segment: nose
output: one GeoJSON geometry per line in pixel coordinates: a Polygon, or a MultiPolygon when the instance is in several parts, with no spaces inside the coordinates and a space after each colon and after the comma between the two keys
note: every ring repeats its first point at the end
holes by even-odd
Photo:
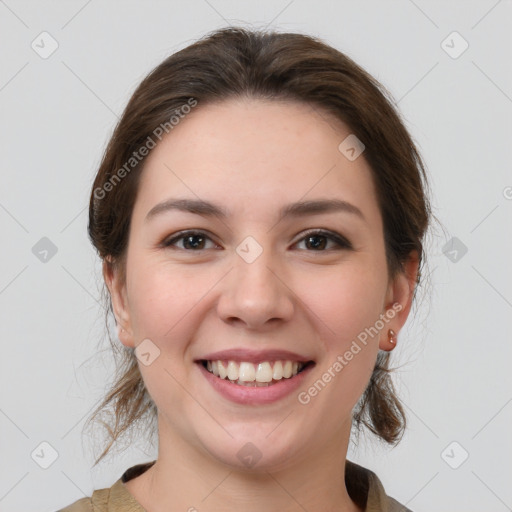
{"type": "Polygon", "coordinates": [[[271,258],[266,256],[266,250],[254,262],[248,263],[236,254],[234,258],[234,267],[223,281],[223,288],[217,306],[218,315],[223,321],[232,325],[238,324],[251,330],[271,328],[275,328],[279,323],[284,323],[292,318],[294,311],[294,294],[286,282],[286,278],[273,268],[271,258]]]}

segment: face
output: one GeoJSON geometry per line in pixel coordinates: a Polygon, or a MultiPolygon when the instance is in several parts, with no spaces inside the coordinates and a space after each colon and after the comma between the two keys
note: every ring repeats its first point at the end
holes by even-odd
{"type": "Polygon", "coordinates": [[[119,337],[126,346],[145,348],[139,365],[146,387],[158,408],[160,432],[179,440],[201,457],[241,468],[249,466],[247,456],[259,459],[257,467],[276,470],[327,453],[347,440],[352,410],[367,385],[379,350],[390,350],[388,328],[398,332],[410,308],[410,283],[402,274],[392,281],[388,278],[381,216],[370,169],[363,154],[352,162],[337,149],[351,129],[300,103],[253,100],[232,101],[198,107],[153,149],[146,162],[132,216],[124,282],[113,271],[104,271],[120,330],[119,337]]]}

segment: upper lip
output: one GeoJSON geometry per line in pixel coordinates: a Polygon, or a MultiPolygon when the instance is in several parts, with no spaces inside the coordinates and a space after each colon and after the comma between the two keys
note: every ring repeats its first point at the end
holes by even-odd
{"type": "Polygon", "coordinates": [[[287,350],[272,349],[266,350],[259,350],[239,348],[235,349],[230,349],[209,353],[195,361],[206,361],[229,360],[243,362],[249,362],[256,363],[268,361],[288,360],[306,363],[307,362],[312,361],[312,359],[287,350]]]}

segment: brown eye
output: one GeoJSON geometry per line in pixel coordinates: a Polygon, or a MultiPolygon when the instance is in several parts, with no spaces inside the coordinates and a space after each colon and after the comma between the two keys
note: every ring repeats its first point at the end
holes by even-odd
{"type": "Polygon", "coordinates": [[[335,233],[323,231],[314,231],[306,234],[298,243],[304,242],[306,248],[309,252],[313,251],[322,252],[329,250],[352,249],[352,245],[343,237],[335,233]]]}
{"type": "Polygon", "coordinates": [[[214,248],[216,245],[207,235],[201,232],[183,232],[165,241],[162,245],[165,247],[171,247],[188,251],[198,251],[210,248],[214,248]],[[206,247],[209,241],[213,245],[210,247],[206,247]]]}
{"type": "Polygon", "coordinates": [[[185,237],[183,237],[183,242],[184,248],[189,249],[203,249],[205,244],[205,238],[199,235],[188,235],[185,237]]]}
{"type": "Polygon", "coordinates": [[[324,249],[327,245],[327,239],[325,236],[321,235],[312,235],[314,236],[309,236],[305,238],[307,248],[311,248],[317,250],[324,249]]]}

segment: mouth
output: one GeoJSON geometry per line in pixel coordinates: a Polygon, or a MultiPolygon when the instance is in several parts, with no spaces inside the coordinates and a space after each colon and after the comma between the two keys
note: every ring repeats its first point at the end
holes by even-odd
{"type": "Polygon", "coordinates": [[[315,365],[315,361],[306,356],[285,350],[270,349],[262,350],[240,348],[223,350],[205,354],[199,359],[194,360],[206,383],[218,394],[231,402],[243,405],[263,405],[277,402],[293,395],[306,380],[307,376],[315,365]]]}
{"type": "Polygon", "coordinates": [[[300,361],[287,359],[271,360],[263,360],[258,362],[246,361],[238,361],[226,359],[202,359],[197,361],[205,370],[214,376],[231,384],[239,386],[250,387],[268,387],[273,386],[283,381],[291,380],[314,365],[314,361],[300,361]]]}

